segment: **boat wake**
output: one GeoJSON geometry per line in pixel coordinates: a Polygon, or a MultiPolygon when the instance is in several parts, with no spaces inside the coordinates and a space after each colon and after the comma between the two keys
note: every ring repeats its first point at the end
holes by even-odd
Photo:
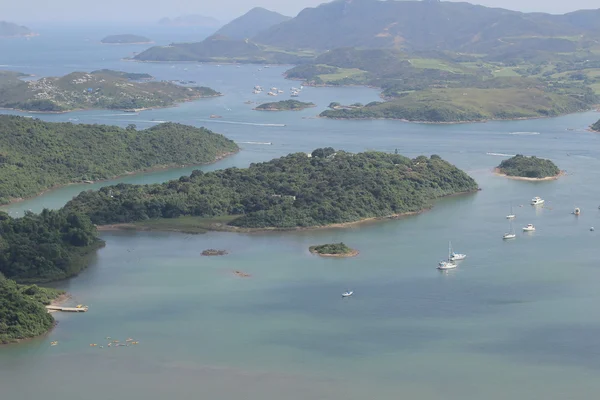
{"type": "Polygon", "coordinates": [[[496,153],[491,152],[487,152],[486,154],[492,156],[510,157],[514,157],[515,156],[514,154],[496,153]]]}
{"type": "Polygon", "coordinates": [[[244,125],[254,126],[271,127],[284,127],[287,125],[283,124],[269,124],[257,123],[243,122],[231,121],[227,121],[212,119],[208,120],[206,119],[198,119],[198,121],[203,122],[221,123],[225,124],[244,125]]]}
{"type": "Polygon", "coordinates": [[[539,132],[510,132],[509,135],[538,135],[541,133],[539,132]]]}
{"type": "Polygon", "coordinates": [[[261,145],[272,145],[272,142],[258,142],[250,141],[246,141],[244,142],[238,142],[236,143],[243,144],[261,145]]]}

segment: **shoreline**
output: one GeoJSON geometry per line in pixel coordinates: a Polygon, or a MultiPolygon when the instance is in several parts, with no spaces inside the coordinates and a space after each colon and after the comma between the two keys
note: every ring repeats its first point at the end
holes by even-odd
{"type": "MultiPolygon", "coordinates": [[[[155,172],[188,167],[198,167],[213,164],[233,155],[237,154],[239,150],[233,152],[229,152],[219,155],[212,161],[206,163],[183,165],[184,166],[177,164],[156,166],[136,171],[128,172],[104,179],[94,181],[90,184],[102,183],[121,178],[155,172]]],[[[0,210],[4,207],[20,203],[43,195],[55,190],[73,185],[84,185],[90,183],[82,182],[71,182],[63,184],[58,184],[43,190],[35,195],[23,198],[11,198],[8,203],[2,204],[0,206],[0,210]]]]}
{"type": "MultiPolygon", "coordinates": [[[[190,98],[177,101],[170,105],[160,106],[153,106],[135,109],[121,109],[99,108],[83,108],[55,111],[47,111],[27,110],[16,108],[4,107],[0,107],[0,110],[14,111],[33,114],[46,114],[50,115],[55,114],[63,114],[86,111],[116,111],[134,113],[150,110],[173,108],[177,107],[181,104],[189,102],[197,101],[197,100],[214,98],[223,96],[225,95],[217,91],[217,94],[205,96],[201,95],[190,98]]],[[[63,122],[64,123],[72,123],[71,121],[63,122]]]]}
{"type": "Polygon", "coordinates": [[[548,177],[540,178],[534,178],[514,176],[510,176],[501,172],[499,168],[494,168],[493,172],[494,172],[495,175],[503,177],[514,180],[526,181],[531,182],[538,182],[558,180],[561,177],[566,175],[566,171],[562,170],[557,175],[548,177]]]}

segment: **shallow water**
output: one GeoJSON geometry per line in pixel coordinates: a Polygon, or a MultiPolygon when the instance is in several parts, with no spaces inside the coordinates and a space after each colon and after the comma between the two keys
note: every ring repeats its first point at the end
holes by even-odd
{"type": "MultiPolygon", "coordinates": [[[[269,145],[242,143],[241,153],[203,169],[243,166],[293,152],[328,146],[353,151],[398,149],[404,155],[437,154],[466,170],[483,187],[480,193],[444,199],[424,215],[348,228],[288,233],[252,234],[209,233],[205,234],[102,232],[107,245],[80,276],[56,285],[74,294],[73,302],[89,304],[90,312],[78,315],[55,314],[59,324],[47,337],[0,348],[0,386],[6,398],[33,398],[39,396],[66,400],[120,398],[153,399],[189,397],[267,399],[361,399],[365,398],[466,399],[590,399],[599,391],[600,327],[594,318],[600,297],[596,287],[600,274],[597,264],[598,232],[589,232],[590,226],[600,226],[600,136],[584,131],[600,114],[591,112],[551,119],[439,126],[386,121],[334,121],[311,118],[331,102],[367,102],[377,99],[377,91],[365,88],[305,88],[300,99],[315,102],[319,107],[295,113],[259,113],[243,102],[257,99],[250,91],[255,84],[288,88],[299,84],[282,79],[283,67],[231,66],[126,63],[116,48],[106,60],[84,60],[86,69],[112,68],[151,73],[158,78],[197,80],[223,92],[225,96],[132,115],[102,110],[38,116],[46,120],[149,126],[162,119],[208,127],[239,142],[273,143],[269,145]],[[568,175],[556,181],[533,183],[510,180],[493,175],[492,169],[509,154],[532,154],[553,159],[568,175]],[[308,254],[308,245],[340,240],[361,251],[354,259],[324,259],[308,254]],[[434,266],[446,254],[448,241],[469,257],[454,271],[439,273],[434,266]],[[517,240],[502,242],[511,202],[516,215],[517,240]],[[124,341],[128,336],[140,341],[140,345],[107,349],[106,335],[124,341]],[[200,257],[205,248],[227,249],[231,254],[223,257],[200,257]],[[546,199],[546,207],[536,209],[528,204],[534,195],[546,199]],[[535,223],[537,232],[523,235],[519,229],[527,223],[535,223]],[[234,277],[235,269],[252,274],[248,279],[234,277]],[[339,295],[349,288],[356,294],[344,300],[339,295]],[[583,210],[578,219],[569,213],[577,206],[583,210]],[[209,114],[223,115],[222,121],[208,119],[209,114]],[[88,347],[91,342],[105,345],[104,349],[88,347]]],[[[96,184],[70,186],[7,208],[12,213],[60,206],[81,190],[100,187],[96,184]]],[[[123,182],[148,183],[174,179],[195,169],[190,167],[122,178],[123,182]]],[[[71,68],[38,60],[36,70],[66,74],[71,68]]]]}

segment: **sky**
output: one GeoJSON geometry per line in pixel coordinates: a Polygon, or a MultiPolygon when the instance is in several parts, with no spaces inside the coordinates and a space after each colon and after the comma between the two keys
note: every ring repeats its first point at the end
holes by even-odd
{"type": "MultiPolygon", "coordinates": [[[[313,7],[325,2],[321,0],[183,0],[28,0],[24,1],[0,0],[0,19],[23,24],[31,23],[71,21],[88,21],[91,15],[94,22],[109,21],[120,21],[153,22],[163,17],[174,17],[186,14],[198,14],[215,17],[222,22],[226,22],[246,12],[257,5],[287,15],[294,16],[305,7],[313,7]]],[[[554,13],[563,13],[581,9],[591,9],[600,8],[600,0],[471,0],[472,3],[527,12],[536,11],[554,13]]]]}

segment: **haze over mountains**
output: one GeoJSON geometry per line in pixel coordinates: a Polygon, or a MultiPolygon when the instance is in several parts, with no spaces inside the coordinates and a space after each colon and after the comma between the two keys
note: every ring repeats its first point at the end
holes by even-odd
{"type": "Polygon", "coordinates": [[[260,7],[255,7],[247,13],[235,19],[218,30],[214,35],[219,35],[226,36],[233,39],[242,39],[251,38],[263,31],[283,22],[290,20],[292,18],[260,7]]]}
{"type": "Polygon", "coordinates": [[[30,29],[24,26],[17,25],[17,24],[5,21],[0,21],[0,37],[15,37],[30,36],[34,34],[30,29]]]}

